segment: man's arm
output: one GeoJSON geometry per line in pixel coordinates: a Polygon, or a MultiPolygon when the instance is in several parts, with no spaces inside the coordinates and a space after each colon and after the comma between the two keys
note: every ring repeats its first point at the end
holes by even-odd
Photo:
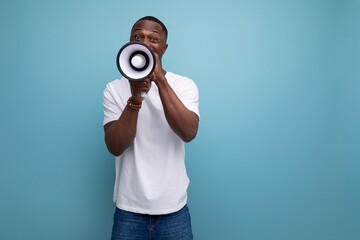
{"type": "Polygon", "coordinates": [[[170,126],[175,133],[185,142],[189,142],[194,139],[197,134],[199,118],[195,113],[187,109],[175,93],[165,78],[164,80],[159,81],[157,85],[158,87],[166,118],[170,126]]]}
{"type": "Polygon", "coordinates": [[[109,152],[116,156],[121,155],[123,151],[131,145],[136,135],[137,123],[138,115],[140,110],[137,106],[141,106],[142,102],[144,98],[140,96],[144,92],[148,92],[150,88],[150,82],[148,79],[147,81],[137,82],[130,82],[132,96],[129,100],[133,106],[130,106],[128,103],[122,112],[118,120],[112,121],[104,125],[105,137],[105,142],[109,152]]]}
{"type": "Polygon", "coordinates": [[[159,58],[157,54],[155,54],[157,63],[153,74],[151,78],[157,85],[167,121],[174,132],[185,142],[189,142],[195,138],[197,134],[199,118],[198,118],[197,114],[187,109],[169,84],[165,76],[165,72],[162,68],[159,58]]]}
{"type": "Polygon", "coordinates": [[[126,106],[119,119],[115,121],[110,122],[104,125],[105,137],[105,142],[109,152],[118,157],[126,148],[130,146],[134,139],[136,134],[137,123],[138,113],[139,110],[135,110],[128,106],[126,106]]]}

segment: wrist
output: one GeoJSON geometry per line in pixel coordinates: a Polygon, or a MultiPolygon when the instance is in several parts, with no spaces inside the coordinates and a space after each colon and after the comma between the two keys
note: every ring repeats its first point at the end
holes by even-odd
{"type": "Polygon", "coordinates": [[[140,110],[140,109],[142,105],[142,101],[139,101],[135,99],[132,97],[130,97],[127,102],[127,105],[132,109],[136,110],[140,110]]]}
{"type": "Polygon", "coordinates": [[[154,80],[154,81],[158,87],[162,88],[163,87],[167,85],[168,83],[166,78],[165,76],[162,78],[158,78],[160,79],[154,80]]]}

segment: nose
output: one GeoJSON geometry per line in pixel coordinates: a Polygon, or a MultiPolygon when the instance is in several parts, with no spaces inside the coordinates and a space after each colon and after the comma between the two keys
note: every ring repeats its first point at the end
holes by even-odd
{"type": "Polygon", "coordinates": [[[153,52],[154,50],[154,49],[152,45],[150,40],[146,39],[145,39],[141,41],[143,42],[141,43],[143,43],[149,47],[153,52]]]}

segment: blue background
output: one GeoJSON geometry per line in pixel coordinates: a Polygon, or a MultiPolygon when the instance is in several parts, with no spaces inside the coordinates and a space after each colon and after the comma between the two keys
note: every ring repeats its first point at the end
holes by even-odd
{"type": "Polygon", "coordinates": [[[106,83],[120,76],[114,63],[118,49],[128,41],[131,26],[139,18],[146,15],[154,15],[163,20],[169,30],[169,48],[163,59],[166,69],[194,79],[200,90],[201,123],[197,138],[187,145],[187,167],[190,178],[189,201],[195,238],[201,240],[223,239],[272,240],[340,240],[360,239],[360,53],[360,2],[353,0],[325,1],[315,0],[293,1],[240,0],[204,1],[83,1],[0,0],[0,44],[1,50],[0,141],[0,239],[109,239],[114,208],[112,197],[114,177],[114,159],[107,151],[103,140],[102,117],[102,94],[106,83]]]}

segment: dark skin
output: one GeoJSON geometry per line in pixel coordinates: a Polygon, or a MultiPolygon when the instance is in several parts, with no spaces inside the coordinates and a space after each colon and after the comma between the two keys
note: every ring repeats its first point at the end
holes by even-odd
{"type": "MultiPolygon", "coordinates": [[[[197,115],[193,112],[187,109],[169,85],[165,76],[166,72],[162,67],[161,60],[163,55],[166,51],[168,46],[166,42],[166,36],[160,24],[147,20],[141,20],[134,25],[131,31],[130,42],[141,42],[149,46],[154,52],[156,59],[156,66],[151,76],[144,81],[137,82],[135,81],[130,81],[131,91],[132,96],[130,100],[135,104],[141,104],[144,99],[141,94],[150,90],[152,81],[156,84],[158,88],[166,119],[172,130],[185,142],[189,142],[194,139],[197,133],[199,120],[197,115]]],[[[118,156],[133,143],[136,134],[138,114],[141,109],[137,110],[130,107],[126,106],[118,120],[110,122],[104,125],[105,137],[105,141],[108,149],[113,155],[118,156]]]]}

